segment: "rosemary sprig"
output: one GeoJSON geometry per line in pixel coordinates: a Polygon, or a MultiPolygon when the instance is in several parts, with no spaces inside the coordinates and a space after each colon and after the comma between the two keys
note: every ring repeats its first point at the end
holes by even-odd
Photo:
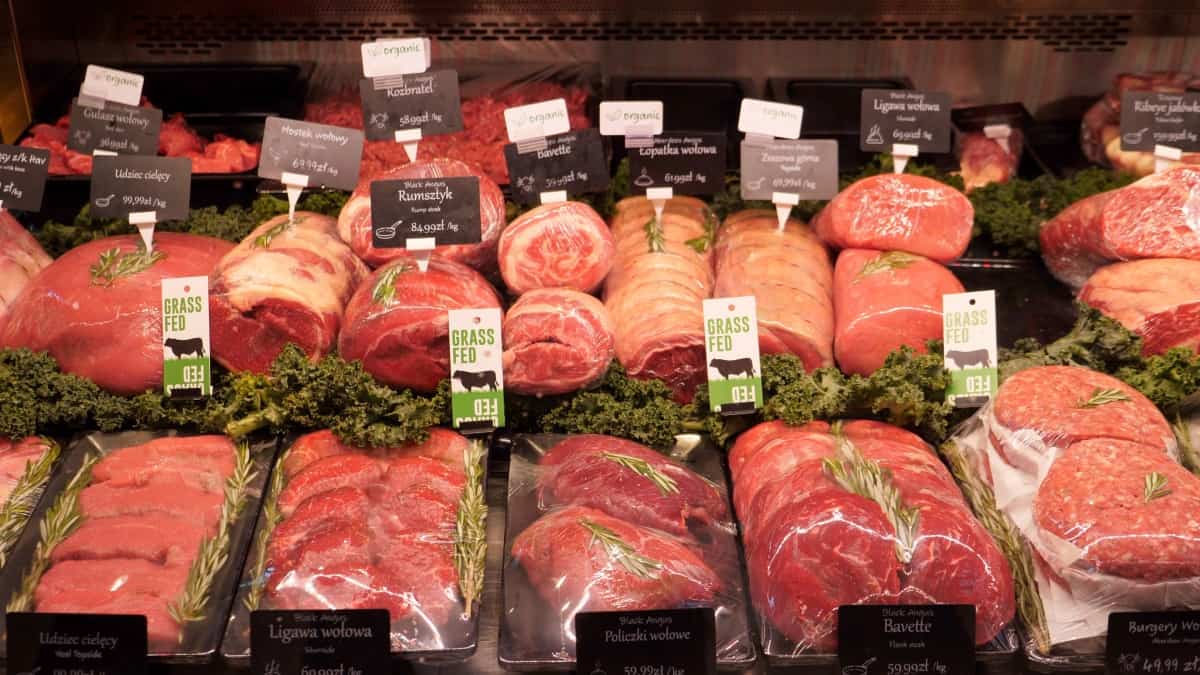
{"type": "Polygon", "coordinates": [[[396,291],[395,282],[399,274],[410,271],[413,267],[406,263],[399,263],[384,272],[377,281],[372,293],[372,298],[375,303],[387,306],[393,301],[396,291]]]}
{"type": "Polygon", "coordinates": [[[454,558],[459,588],[464,600],[465,613],[468,618],[474,613],[473,605],[481,598],[486,564],[487,543],[486,538],[486,524],[487,508],[484,483],[486,474],[485,465],[486,452],[482,441],[474,440],[465,448],[463,457],[466,482],[462,493],[456,518],[456,535],[454,558]]]}
{"type": "Polygon", "coordinates": [[[881,253],[862,267],[855,278],[856,282],[864,277],[883,272],[904,269],[918,261],[921,257],[902,251],[889,251],[881,253]]]}
{"type": "Polygon", "coordinates": [[[42,494],[46,483],[49,479],[51,471],[61,452],[58,443],[44,437],[45,449],[42,455],[35,461],[27,462],[24,472],[18,480],[0,512],[0,568],[7,564],[8,556],[42,494]]]}
{"type": "Polygon", "coordinates": [[[685,244],[694,250],[697,254],[704,254],[713,243],[719,223],[716,216],[713,212],[709,211],[706,215],[704,225],[705,229],[705,233],[700,236],[686,241],[685,244]]]}
{"type": "Polygon", "coordinates": [[[265,574],[268,561],[267,557],[268,545],[275,529],[284,518],[278,507],[278,499],[285,485],[285,474],[282,468],[285,464],[290,453],[290,449],[282,453],[276,463],[266,495],[263,502],[261,521],[254,545],[255,560],[250,579],[250,590],[243,602],[248,611],[258,610],[266,585],[265,574]]]}
{"type": "Polygon", "coordinates": [[[112,248],[101,253],[98,262],[90,266],[91,285],[104,286],[111,286],[120,278],[145,271],[159,261],[164,260],[167,255],[160,250],[156,250],[148,254],[143,246],[139,244],[139,249],[122,253],[120,248],[112,248]]]}
{"type": "Polygon", "coordinates": [[[661,252],[665,251],[665,242],[663,230],[657,218],[651,218],[643,227],[646,237],[648,247],[648,251],[652,253],[661,252]]]}
{"type": "Polygon", "coordinates": [[[592,536],[591,542],[600,542],[605,548],[609,556],[623,566],[626,570],[635,575],[644,578],[654,578],[658,571],[662,569],[663,563],[639,554],[626,542],[610,529],[586,519],[579,519],[580,525],[589,531],[592,536]]]}
{"type": "Polygon", "coordinates": [[[1172,490],[1167,487],[1169,481],[1166,477],[1157,472],[1151,472],[1144,477],[1144,500],[1147,505],[1152,501],[1165,497],[1171,494],[1172,490]]]}
{"type": "Polygon", "coordinates": [[[1076,407],[1086,409],[1096,408],[1111,403],[1130,400],[1127,394],[1117,389],[1108,388],[1104,389],[1096,387],[1089,399],[1081,399],[1077,402],[1076,407]]]}
{"type": "Polygon", "coordinates": [[[1200,456],[1192,441],[1188,424],[1177,413],[1172,429],[1176,437],[1180,456],[1181,464],[1194,474],[1200,475],[1200,456]]]}
{"type": "Polygon", "coordinates": [[[679,492],[677,482],[657,469],[646,460],[624,454],[609,452],[602,452],[601,457],[614,462],[621,466],[634,472],[652,482],[664,496],[679,492]]]}
{"type": "Polygon", "coordinates": [[[50,565],[50,557],[54,549],[75,531],[83,520],[78,501],[79,492],[91,481],[91,471],[99,456],[94,454],[88,454],[75,475],[47,510],[39,524],[39,538],[30,565],[22,577],[20,585],[6,606],[7,612],[25,612],[33,610],[35,591],[43,575],[50,565]]]}
{"type": "MultiPolygon", "coordinates": [[[[285,219],[284,219],[255,238],[254,243],[254,247],[263,248],[269,247],[274,238],[288,230],[292,223],[285,219]]],[[[300,223],[301,218],[295,220],[300,223]]]]}

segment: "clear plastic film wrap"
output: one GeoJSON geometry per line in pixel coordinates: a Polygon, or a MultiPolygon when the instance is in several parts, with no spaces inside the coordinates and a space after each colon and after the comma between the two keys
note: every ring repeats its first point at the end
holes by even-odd
{"type": "Polygon", "coordinates": [[[888,354],[904,345],[924,354],[927,341],[942,338],[942,295],[964,292],[963,286],[949,269],[924,257],[904,252],[846,249],[839,254],[833,277],[833,293],[836,322],[835,351],[839,367],[846,373],[868,375],[882,366],[888,354]]]}
{"type": "Polygon", "coordinates": [[[991,138],[981,131],[970,131],[958,134],[956,141],[956,151],[966,192],[993,183],[1005,183],[1015,176],[1020,162],[1024,144],[1024,135],[1020,129],[1011,129],[1008,137],[1003,140],[991,138]]]}
{"type": "Polygon", "coordinates": [[[974,518],[955,481],[935,453],[922,439],[897,427],[873,421],[817,422],[794,428],[777,421],[760,424],[741,435],[729,453],[736,508],[741,522],[752,599],[760,617],[765,654],[778,664],[825,665],[835,663],[838,606],[850,604],[971,604],[976,606],[976,637],[981,659],[1002,658],[1015,652],[1013,579],[1007,561],[989,532],[974,518]]]}
{"type": "Polygon", "coordinates": [[[0,331],[2,331],[9,308],[26,285],[40,270],[49,265],[52,261],[29,231],[8,212],[0,210],[0,241],[3,245],[0,249],[0,331]]]}
{"type": "Polygon", "coordinates": [[[814,229],[824,242],[837,248],[864,248],[882,250],[898,250],[925,256],[939,262],[950,262],[964,254],[969,243],[973,226],[974,210],[966,196],[954,188],[930,178],[907,174],[880,174],[859,180],[843,190],[821,210],[813,222],[814,229]]]}
{"type": "Polygon", "coordinates": [[[519,216],[505,228],[499,239],[498,258],[500,271],[509,292],[516,295],[538,288],[565,288],[590,293],[598,289],[611,269],[614,256],[613,236],[607,224],[592,207],[576,200],[542,205],[519,216]]]}
{"type": "Polygon", "coordinates": [[[833,271],[826,249],[810,228],[800,221],[790,218],[780,230],[775,211],[752,210],[730,215],[719,229],[714,250],[715,287],[713,295],[719,297],[755,296],[761,353],[789,353],[798,355],[808,370],[833,365],[834,310],[833,303],[833,271]]]}
{"type": "Polygon", "coordinates": [[[38,503],[60,454],[60,446],[55,442],[45,437],[31,436],[23,439],[0,439],[0,569],[4,566],[11,551],[34,509],[38,503]]]}
{"type": "Polygon", "coordinates": [[[338,352],[344,359],[361,361],[366,371],[388,385],[428,392],[435,390],[439,382],[450,375],[449,330],[448,309],[501,308],[501,301],[494,288],[475,270],[459,263],[434,257],[430,260],[427,270],[421,271],[416,262],[404,259],[394,261],[377,269],[358,287],[346,308],[343,325],[338,341],[338,352]]]}
{"type": "Polygon", "coordinates": [[[1112,612],[1161,610],[1200,606],[1200,525],[1194,517],[1200,505],[1200,479],[1180,465],[1177,441],[1167,421],[1149,400],[1117,379],[1080,367],[1049,366],[1026,369],[1006,379],[993,400],[962,426],[942,448],[981,516],[1005,543],[1005,550],[1019,573],[1018,591],[1029,659],[1050,666],[1096,666],[1103,660],[1108,617],[1112,612]]]}
{"type": "Polygon", "coordinates": [[[715,611],[717,660],[722,667],[747,666],[756,659],[746,611],[733,523],[717,448],[694,437],[681,437],[670,457],[634,442],[602,435],[534,435],[515,437],[509,476],[509,495],[500,661],[509,670],[571,668],[575,651],[574,616],[580,612],[712,607],[715,611]]]}
{"type": "Polygon", "coordinates": [[[416,658],[455,660],[469,656],[477,641],[476,608],[483,570],[483,532],[486,509],[483,497],[484,446],[447,429],[433,428],[425,442],[386,448],[363,449],[345,446],[329,431],[318,431],[296,438],[276,468],[243,575],[238,601],[228,626],[223,650],[226,657],[240,662],[249,658],[250,612],[256,609],[311,610],[387,609],[391,618],[391,650],[416,658]]]}
{"type": "Polygon", "coordinates": [[[1159,354],[1177,346],[1200,352],[1200,260],[1161,258],[1115,263],[1101,268],[1089,278],[1078,296],[1081,301],[1100,310],[1143,338],[1143,354],[1159,354]]]}
{"type": "Polygon", "coordinates": [[[130,395],[161,388],[163,368],[161,282],[165,277],[208,276],[219,260],[233,248],[231,243],[208,237],[160,232],[154,236],[153,252],[148,254],[137,234],[98,239],[76,247],[53,262],[26,286],[18,301],[11,306],[0,337],[0,347],[47,351],[55,358],[63,371],[84,377],[113,393],[130,395]]]}
{"type": "Polygon", "coordinates": [[[539,395],[563,394],[586,388],[603,378],[615,354],[612,320],[602,302],[591,296],[571,289],[548,289],[529,290],[508,309],[503,321],[503,364],[506,389],[518,394],[539,395]]]}
{"type": "MultiPolygon", "coordinates": [[[[1123,73],[1115,76],[1110,90],[1085,113],[1081,125],[1081,145],[1084,153],[1091,161],[1123,172],[1141,176],[1152,174],[1155,169],[1155,158],[1153,152],[1137,151],[1125,151],[1121,149],[1120,118],[1123,93],[1130,91],[1149,91],[1169,93],[1177,93],[1200,88],[1200,77],[1184,72],[1161,71],[1146,73],[1123,73]]],[[[1188,164],[1200,163],[1200,153],[1185,153],[1179,163],[1188,164]]]]}
{"type": "Polygon", "coordinates": [[[271,218],[252,231],[234,250],[221,259],[213,273],[210,288],[210,311],[214,358],[230,370],[266,372],[280,351],[291,342],[314,359],[333,350],[347,301],[370,271],[338,237],[335,219],[311,212],[297,212],[290,222],[288,214],[271,218]]]}

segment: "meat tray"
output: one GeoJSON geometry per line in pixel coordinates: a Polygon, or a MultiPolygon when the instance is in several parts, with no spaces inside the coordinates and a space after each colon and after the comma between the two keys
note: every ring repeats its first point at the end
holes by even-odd
{"type": "MultiPolygon", "coordinates": [[[[519,536],[544,516],[579,508],[579,502],[563,499],[572,506],[548,510],[538,486],[539,460],[556,446],[568,440],[586,439],[612,442],[615,453],[638,444],[609,437],[535,434],[514,436],[498,444],[511,446],[503,576],[502,608],[498,653],[499,665],[509,671],[564,671],[574,668],[574,637],[571,617],[565,618],[541,598],[528,574],[514,558],[513,547],[519,536]]],[[[750,628],[743,563],[732,526],[713,521],[699,526],[691,525],[688,531],[698,536],[707,552],[701,556],[705,563],[713,563],[725,588],[716,597],[716,637],[718,669],[745,670],[757,661],[757,651],[750,628]]],[[[717,491],[728,513],[732,514],[720,450],[710,441],[698,435],[682,435],[669,456],[717,491]]],[[[617,491],[625,505],[648,503],[640,497],[617,491]]],[[[684,540],[645,526],[642,532],[651,532],[672,543],[684,540]]],[[[591,492],[593,506],[599,491],[591,492]]],[[[578,599],[571,606],[584,606],[578,599]]]]}
{"type": "MultiPolygon", "coordinates": [[[[150,662],[164,664],[209,664],[217,651],[237,579],[237,571],[250,543],[250,534],[259,509],[259,502],[277,447],[275,439],[249,441],[247,455],[237,468],[238,475],[245,477],[242,508],[230,525],[226,562],[218,568],[210,584],[207,603],[203,605],[203,618],[183,626],[178,647],[170,650],[149,649],[150,662]]],[[[64,492],[90,457],[103,458],[115,451],[165,438],[183,438],[189,436],[172,431],[162,432],[127,431],[116,433],[92,433],[75,440],[65,453],[46,488],[44,497],[29,520],[40,527],[27,527],[17,543],[6,567],[0,575],[0,592],[7,607],[14,597],[20,594],[34,560],[41,535],[39,531],[49,512],[58,507],[64,492]]],[[[7,660],[6,637],[0,641],[0,658],[7,660]]]]}

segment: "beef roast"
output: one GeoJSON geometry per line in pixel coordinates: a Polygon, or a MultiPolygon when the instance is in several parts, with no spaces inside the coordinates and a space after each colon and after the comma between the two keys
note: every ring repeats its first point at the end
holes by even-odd
{"type": "Polygon", "coordinates": [[[394,261],[376,270],[356,291],[346,309],[344,326],[339,338],[339,352],[344,359],[361,361],[365,369],[381,381],[395,387],[406,387],[425,392],[433,391],[441,380],[449,377],[448,309],[500,308],[500,298],[486,279],[469,267],[447,259],[431,259],[428,270],[422,272],[412,260],[403,259],[394,261]]]}
{"type": "Polygon", "coordinates": [[[614,251],[613,237],[606,223],[590,206],[581,202],[568,201],[542,205],[521,215],[506,227],[499,240],[498,257],[500,272],[509,291],[518,295],[534,289],[547,288],[565,288],[589,293],[599,288],[612,266],[614,251]]]}
{"type": "Polygon", "coordinates": [[[1200,260],[1160,258],[1117,263],[1100,268],[1088,280],[1079,295],[1080,300],[1100,310],[1143,338],[1143,353],[1148,355],[1159,354],[1177,346],[1200,352],[1200,260]]]}
{"type": "Polygon", "coordinates": [[[604,376],[615,354],[612,319],[602,302],[589,295],[571,289],[537,289],[525,293],[506,312],[503,325],[503,362],[505,387],[515,393],[529,395],[547,395],[568,393],[592,385],[604,376]]]}
{"type": "Polygon", "coordinates": [[[896,251],[884,252],[860,249],[846,249],[839,254],[834,277],[834,305],[836,320],[834,347],[839,367],[846,373],[868,375],[882,366],[888,354],[902,346],[909,346],[919,353],[925,353],[927,341],[941,338],[942,332],[942,295],[963,292],[963,286],[949,269],[922,256],[896,251]]]}
{"type": "Polygon", "coordinates": [[[52,262],[32,235],[9,212],[0,210],[0,241],[3,245],[0,249],[0,331],[2,331],[9,308],[26,285],[37,273],[52,262]]]}
{"type": "Polygon", "coordinates": [[[161,288],[162,278],[207,275],[233,245],[214,238],[172,233],[156,233],[153,255],[148,257],[137,235],[110,237],[83,244],[64,254],[30,282],[10,311],[0,338],[0,347],[13,348],[23,347],[51,353],[63,370],[89,379],[110,392],[128,395],[161,388],[163,366],[161,288]]]}
{"type": "Polygon", "coordinates": [[[287,215],[281,215],[262,223],[216,265],[210,287],[210,304],[213,357],[229,370],[264,372],[287,343],[297,344],[312,360],[330,351],[336,343],[344,309],[356,287],[368,274],[367,268],[338,237],[335,220],[315,213],[298,212],[290,223],[287,215]]]}
{"type": "Polygon", "coordinates": [[[1000,140],[991,138],[981,131],[975,131],[960,133],[957,145],[957,151],[961,174],[966,192],[994,183],[1006,183],[1016,174],[1020,161],[1023,143],[1023,133],[1018,129],[1012,129],[1006,143],[1007,147],[1001,144],[1000,140]]]}

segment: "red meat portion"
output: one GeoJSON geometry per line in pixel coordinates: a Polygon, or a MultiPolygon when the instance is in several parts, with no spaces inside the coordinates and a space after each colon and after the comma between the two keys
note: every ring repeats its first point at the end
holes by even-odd
{"type": "Polygon", "coordinates": [[[1176,347],[1200,351],[1200,261],[1180,259],[1162,258],[1117,263],[1101,268],[1091,276],[1079,295],[1080,300],[1100,310],[1144,338],[1143,354],[1159,354],[1176,347]]]}
{"type": "Polygon", "coordinates": [[[12,440],[0,438],[0,504],[6,503],[12,491],[16,484],[24,474],[29,464],[38,461],[49,448],[48,442],[41,437],[32,436],[21,440],[12,440]]]}
{"type": "Polygon", "coordinates": [[[293,610],[354,609],[386,609],[393,622],[407,615],[411,609],[403,590],[404,584],[382,570],[372,565],[332,564],[317,570],[309,570],[302,576],[297,574],[298,581],[289,580],[267,594],[266,603],[269,607],[293,610]]]}
{"type": "Polygon", "coordinates": [[[454,549],[452,544],[400,537],[379,539],[377,554],[381,568],[396,578],[409,580],[420,579],[421,583],[409,583],[398,588],[408,604],[410,629],[400,632],[402,645],[420,645],[419,636],[421,628],[444,626],[452,615],[462,612],[462,605],[457,592],[458,579],[453,559],[454,549]]]}
{"type": "Polygon", "coordinates": [[[569,289],[538,289],[526,293],[510,307],[504,318],[503,329],[505,387],[513,392],[528,395],[562,394],[585,388],[603,378],[615,353],[612,321],[605,306],[592,296],[569,289]]]}
{"type": "Polygon", "coordinates": [[[581,202],[569,201],[542,205],[521,215],[505,228],[499,239],[498,256],[500,272],[509,291],[517,295],[541,288],[563,288],[589,293],[597,289],[611,270],[614,253],[614,241],[607,224],[590,206],[581,202]]]}
{"type": "Polygon", "coordinates": [[[278,563],[291,557],[312,536],[341,526],[346,522],[361,522],[366,518],[370,505],[366,492],[358,487],[346,486],[318,493],[301,502],[292,515],[279,524],[272,533],[268,551],[267,559],[278,563]]]}
{"type": "Polygon", "coordinates": [[[124,448],[110,452],[94,465],[91,473],[92,487],[102,484],[111,488],[141,487],[151,485],[173,488],[181,487],[210,492],[223,493],[226,481],[234,469],[235,448],[227,436],[211,436],[171,437],[156,439],[140,445],[124,448]]]}
{"type": "Polygon", "coordinates": [[[289,479],[309,464],[325,457],[355,453],[365,454],[383,459],[410,457],[426,457],[440,460],[462,472],[464,453],[470,443],[466,438],[454,431],[439,427],[435,427],[428,430],[429,438],[424,442],[386,448],[362,449],[342,444],[331,431],[325,430],[309,433],[295,441],[282,465],[285,475],[289,479]]]}
{"type": "Polygon", "coordinates": [[[163,516],[191,522],[200,526],[206,531],[214,531],[219,521],[224,496],[221,491],[205,491],[183,485],[164,482],[157,482],[139,487],[114,487],[112,483],[100,483],[91,485],[81,491],[79,497],[82,512],[86,518],[102,518],[120,516],[163,516]]]}
{"type": "Polygon", "coordinates": [[[0,249],[0,329],[2,329],[10,306],[32,278],[52,261],[29,231],[7,211],[0,211],[0,239],[4,244],[0,249]]]}
{"type": "Polygon", "coordinates": [[[1020,161],[1023,142],[1023,133],[1018,129],[1011,129],[1011,136],[1007,139],[1008,149],[1004,147],[999,140],[989,138],[984,132],[970,132],[959,134],[958,152],[962,178],[967,192],[994,183],[1006,183],[1015,175],[1020,161]]]}
{"type": "Polygon", "coordinates": [[[285,517],[291,516],[301,503],[315,495],[342,487],[365,487],[376,482],[384,475],[385,467],[379,462],[371,458],[356,454],[333,456],[318,460],[310,464],[288,481],[278,500],[280,511],[285,517]]]}
{"type": "Polygon", "coordinates": [[[46,597],[44,601],[38,603],[37,611],[49,613],[129,614],[146,616],[147,622],[148,647],[155,652],[171,652],[177,649],[181,626],[169,615],[168,606],[175,598],[168,599],[154,595],[138,593],[111,593],[103,591],[91,591],[59,594],[46,597]]]}
{"type": "Polygon", "coordinates": [[[197,554],[201,541],[212,532],[197,523],[183,521],[167,516],[142,515],[88,519],[72,534],[52,551],[51,560],[55,563],[68,560],[102,560],[118,558],[134,558],[170,566],[189,566],[197,554]]]}
{"type": "Polygon", "coordinates": [[[160,130],[158,150],[159,154],[171,157],[178,157],[201,152],[204,147],[204,142],[200,135],[187,125],[182,114],[176,113],[163,121],[160,130]]]}

